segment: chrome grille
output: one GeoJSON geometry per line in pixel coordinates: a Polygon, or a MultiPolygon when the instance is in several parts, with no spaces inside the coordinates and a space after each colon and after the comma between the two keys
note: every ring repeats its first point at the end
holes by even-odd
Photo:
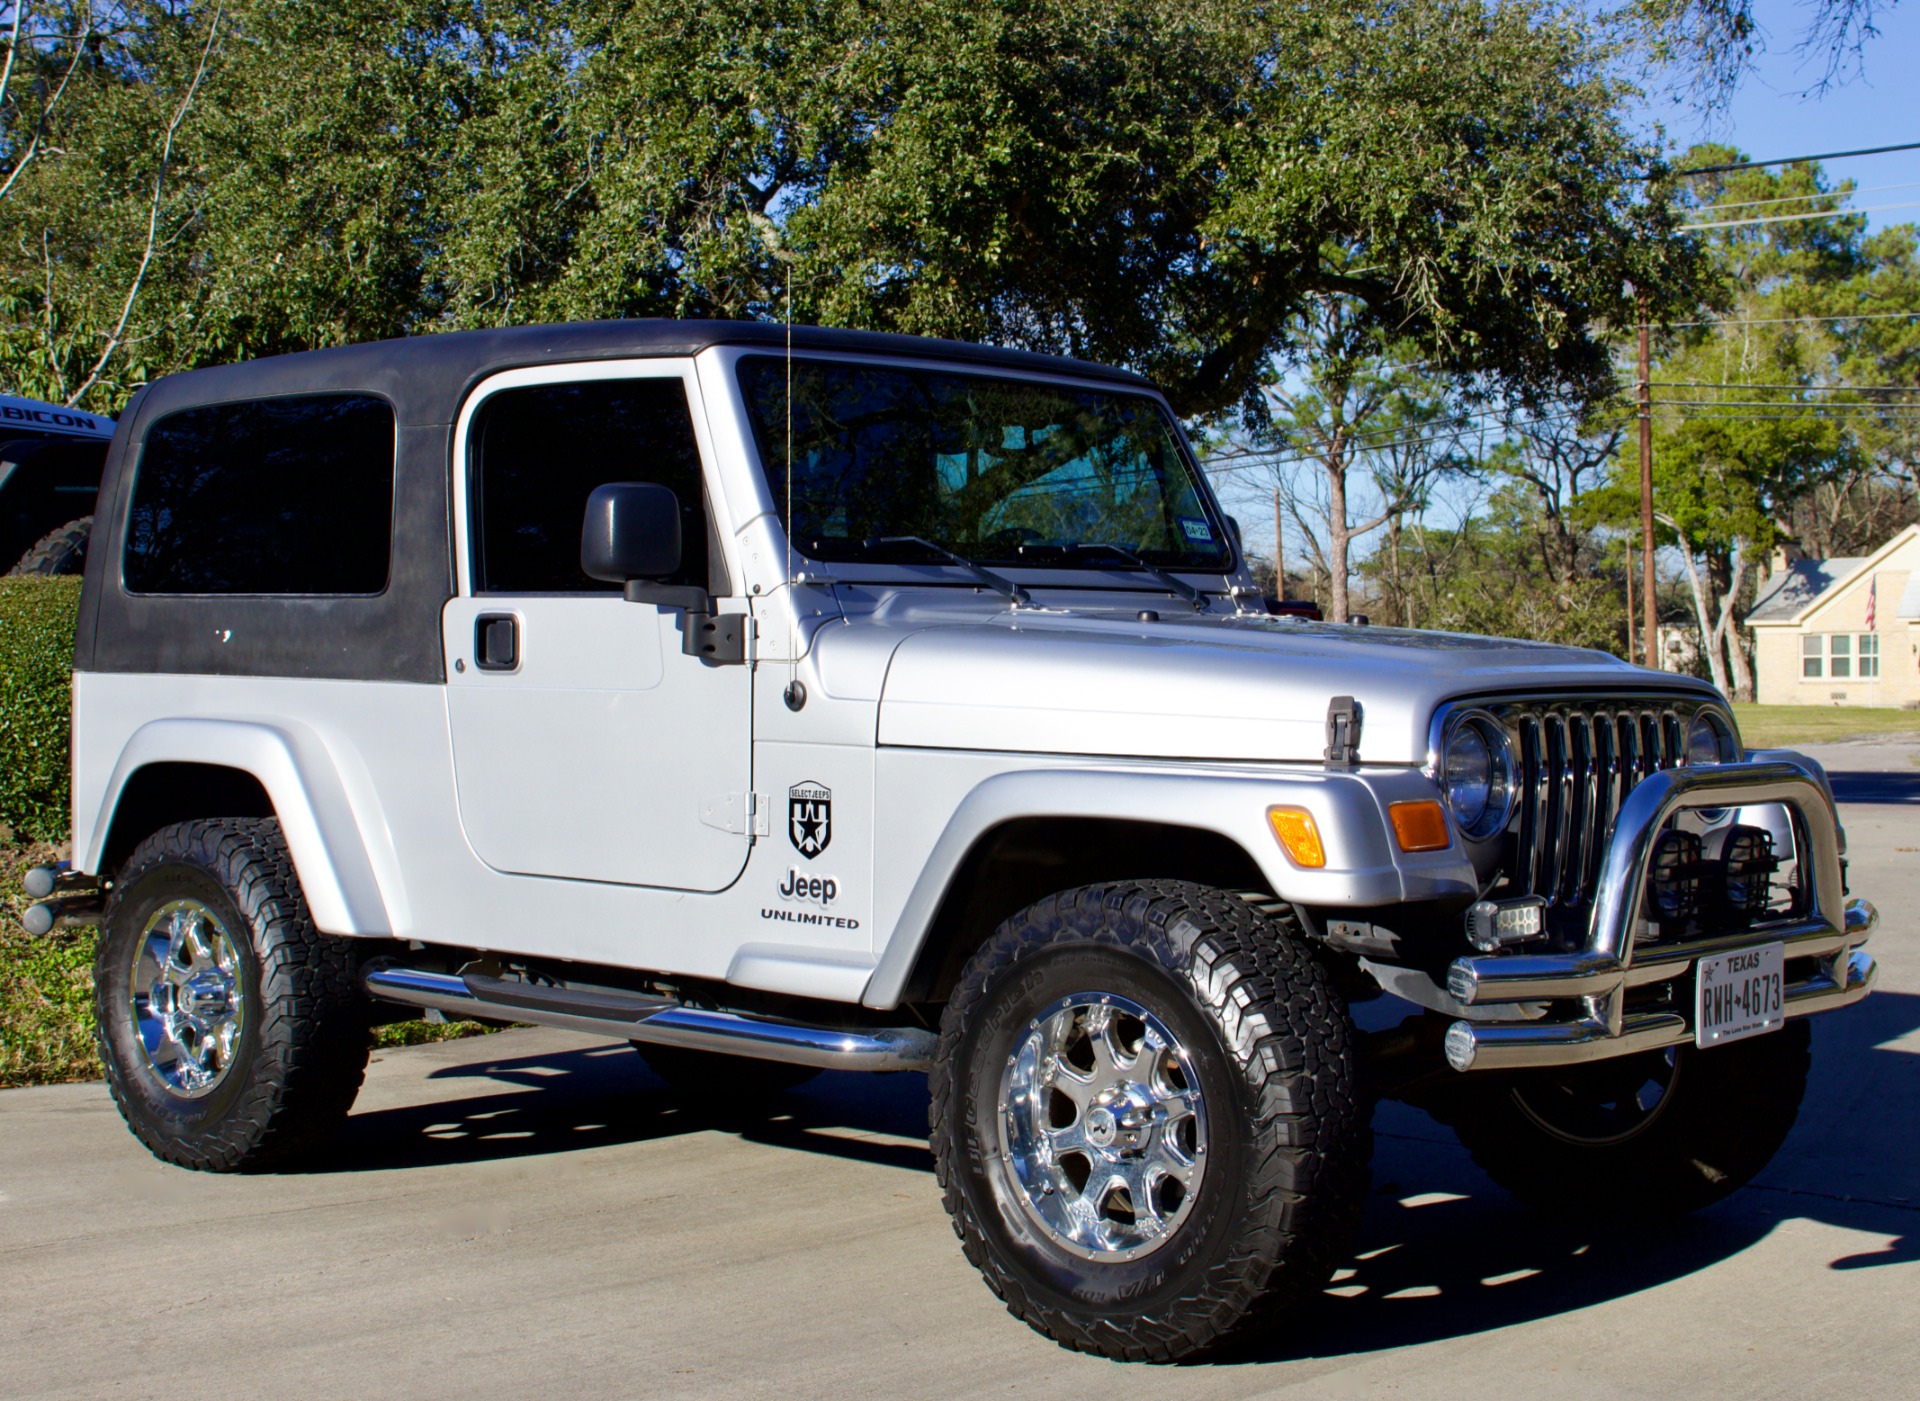
{"type": "Polygon", "coordinates": [[[1508,731],[1520,783],[1503,853],[1504,895],[1539,895],[1552,907],[1583,908],[1592,902],[1606,843],[1622,803],[1637,784],[1650,773],[1681,766],[1688,723],[1700,709],[1716,705],[1706,697],[1671,695],[1505,700],[1457,703],[1436,719],[1436,744],[1446,716],[1471,709],[1492,715],[1508,731]]]}

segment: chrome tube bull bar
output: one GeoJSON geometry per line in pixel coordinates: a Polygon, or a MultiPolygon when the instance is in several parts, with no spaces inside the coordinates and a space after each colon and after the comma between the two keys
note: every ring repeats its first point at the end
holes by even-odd
{"type": "Polygon", "coordinates": [[[1822,771],[1803,757],[1774,750],[1758,761],[1653,772],[1636,784],[1610,825],[1585,948],[1561,954],[1507,953],[1457,959],[1448,970],[1447,991],[1457,1002],[1476,1007],[1533,1003],[1534,1018],[1458,1020],[1444,1034],[1445,1055],[1454,1069],[1509,1069],[1592,1060],[1681,1044],[1693,1036],[1688,1018],[1674,1011],[1628,1012],[1624,1006],[1629,989],[1685,975],[1698,958],[1732,948],[1781,942],[1789,959],[1815,958],[1817,971],[1785,988],[1785,1012],[1791,1017],[1848,1005],[1867,995],[1878,973],[1872,958],[1860,951],[1878,917],[1869,903],[1844,898],[1838,817],[1822,771]],[[1792,819],[1801,881],[1809,897],[1802,915],[1731,934],[1636,951],[1635,936],[1654,841],[1671,817],[1685,809],[1752,806],[1779,803],[1792,819]],[[1571,1001],[1580,1009],[1571,1019],[1538,1018],[1538,1004],[1571,1001]]]}

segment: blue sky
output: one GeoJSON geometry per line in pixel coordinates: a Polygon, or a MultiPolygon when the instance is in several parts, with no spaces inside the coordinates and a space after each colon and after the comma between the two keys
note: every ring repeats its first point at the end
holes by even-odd
{"type": "MultiPolygon", "coordinates": [[[[1681,105],[1658,103],[1652,109],[1672,142],[1681,147],[1708,138],[1738,146],[1749,158],[1766,159],[1920,141],[1920,0],[1907,0],[1883,11],[1878,20],[1879,35],[1866,44],[1863,74],[1843,73],[1843,81],[1818,97],[1806,93],[1825,73],[1824,60],[1794,53],[1810,6],[1765,0],[1754,9],[1768,47],[1723,113],[1705,118],[1681,105]]],[[[1829,162],[1829,174],[1855,180],[1863,193],[1855,202],[1860,207],[1906,203],[1916,207],[1869,215],[1871,228],[1920,220],[1920,150],[1829,162]],[[1910,186],[1871,193],[1876,186],[1910,186]]]]}

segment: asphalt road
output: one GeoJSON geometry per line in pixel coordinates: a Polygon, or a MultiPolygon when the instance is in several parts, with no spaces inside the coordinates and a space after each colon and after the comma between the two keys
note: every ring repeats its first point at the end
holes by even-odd
{"type": "Polygon", "coordinates": [[[208,1177],[159,1165],[126,1132],[99,1084],[0,1093],[0,1396],[908,1396],[1090,1395],[1492,1398],[1542,1392],[1604,1398],[1920,1396],[1920,955],[1913,932],[1920,905],[1920,749],[1882,744],[1822,748],[1845,801],[1855,889],[1880,905],[1881,990],[1863,1006],[1817,1025],[1815,1086],[1791,1142],[1755,1186],[1673,1230],[1593,1236],[1542,1226],[1482,1177],[1446,1132],[1398,1105],[1381,1109],[1374,1192],[1353,1258],[1321,1305],[1247,1361],[1167,1368],[1126,1367],[1061,1351],[1006,1315],[962,1259],[938,1201],[925,1141],[924,1077],[823,1076],[770,1118],[730,1122],[678,1109],[627,1049],[539,1030],[384,1054],[331,1155],[302,1174],[208,1177]]]}

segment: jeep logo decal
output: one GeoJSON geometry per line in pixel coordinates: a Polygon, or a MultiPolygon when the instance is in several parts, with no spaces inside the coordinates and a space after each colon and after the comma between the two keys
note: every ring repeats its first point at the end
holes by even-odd
{"type": "Polygon", "coordinates": [[[789,791],[789,831],[792,844],[801,855],[810,860],[816,857],[828,847],[831,839],[831,791],[824,786],[809,781],[792,786],[789,791]]]}

